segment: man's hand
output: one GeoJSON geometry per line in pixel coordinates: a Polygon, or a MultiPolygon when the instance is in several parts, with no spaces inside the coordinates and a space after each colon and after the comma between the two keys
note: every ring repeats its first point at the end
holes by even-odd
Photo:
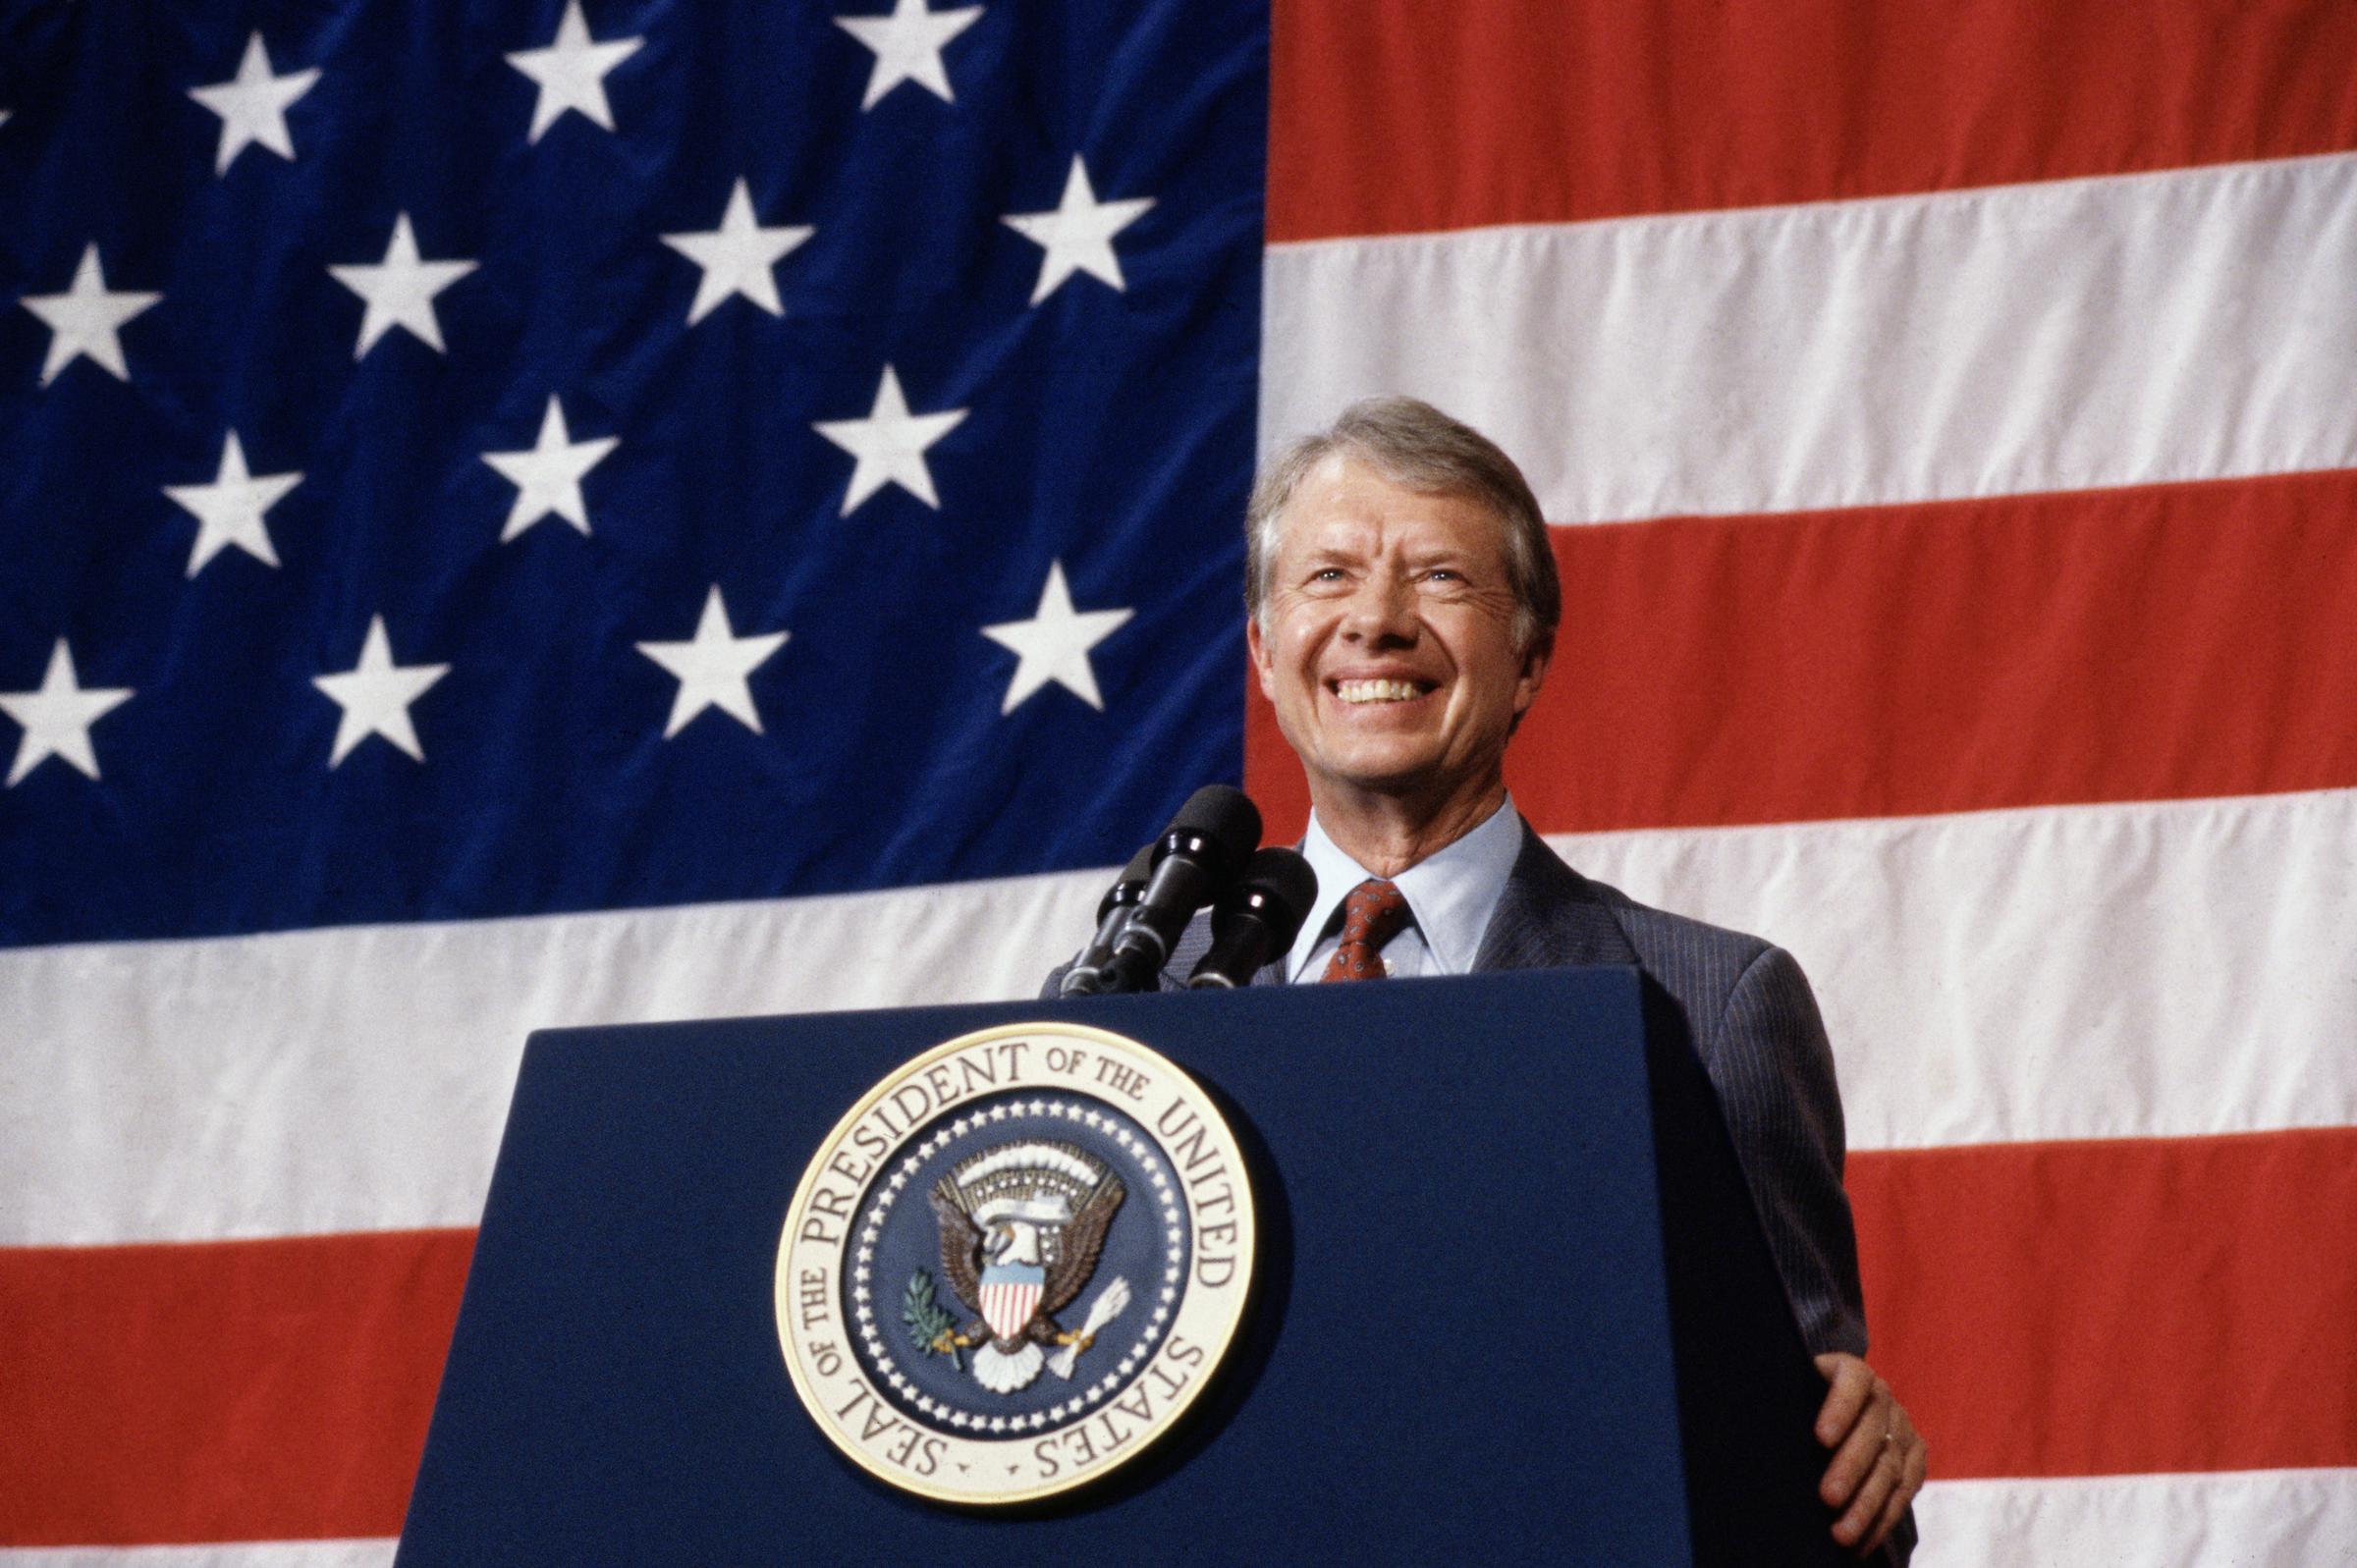
{"type": "Polygon", "coordinates": [[[1841,1352],[1815,1356],[1816,1365],[1831,1385],[1816,1422],[1816,1437],[1835,1454],[1820,1485],[1821,1498],[1839,1515],[1832,1528],[1836,1540],[1862,1557],[1879,1548],[1893,1530],[1926,1478],[1927,1446],[1888,1385],[1864,1360],[1841,1352]]]}

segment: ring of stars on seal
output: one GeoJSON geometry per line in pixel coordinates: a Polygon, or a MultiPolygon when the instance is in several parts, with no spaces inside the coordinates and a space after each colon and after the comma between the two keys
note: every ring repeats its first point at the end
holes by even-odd
{"type": "Polygon", "coordinates": [[[1169,1324],[1183,1275],[1185,1228],[1176,1187],[1145,1135],[1121,1115],[1070,1100],[1036,1099],[992,1105],[987,1111],[960,1117],[926,1139],[876,1191],[864,1217],[850,1274],[851,1311],[865,1357],[878,1379],[921,1415],[960,1431],[1015,1432],[1039,1431],[1084,1413],[1127,1382],[1169,1324]],[[885,1330],[886,1317],[875,1310],[874,1252],[893,1205],[925,1165],[929,1157],[979,1128],[1012,1122],[1020,1129],[1026,1118],[1102,1129],[1120,1148],[1134,1155],[1158,1206],[1165,1241],[1161,1276],[1147,1320],[1138,1325],[1124,1354],[1100,1379],[1049,1407],[1013,1416],[955,1408],[926,1394],[900,1368],[885,1330]]]}

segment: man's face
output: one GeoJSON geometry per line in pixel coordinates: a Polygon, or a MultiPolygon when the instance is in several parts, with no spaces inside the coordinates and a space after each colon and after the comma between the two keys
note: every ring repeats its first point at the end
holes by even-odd
{"type": "Polygon", "coordinates": [[[1248,623],[1247,640],[1262,690],[1274,703],[1282,730],[1304,764],[1316,800],[1350,790],[1430,797],[1437,806],[1495,778],[1512,723],[1540,690],[1547,660],[1543,647],[1516,649],[1515,610],[1502,526],[1477,501],[1406,490],[1339,454],[1306,474],[1284,513],[1265,610],[1266,626],[1248,623]]]}

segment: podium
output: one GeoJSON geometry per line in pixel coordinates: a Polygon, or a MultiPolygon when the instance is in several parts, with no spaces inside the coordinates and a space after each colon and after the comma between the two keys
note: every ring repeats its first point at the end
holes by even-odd
{"type": "Polygon", "coordinates": [[[1182,1564],[1537,1560],[1617,1565],[1836,1563],[1811,1425],[1825,1386],[1801,1345],[1700,1063],[1637,970],[1587,968],[1329,988],[1288,988],[541,1032],[527,1045],[397,1565],[820,1562],[1182,1564]],[[789,1385],[772,1302],[782,1221],[804,1167],[843,1113],[901,1062],[955,1036],[1046,1018],[1086,1024],[1144,1043],[1203,1084],[1239,1138],[1259,1214],[1253,1295],[1235,1343],[1185,1422],[1097,1487],[1013,1512],[941,1506],[887,1487],[836,1453],[789,1385]]]}

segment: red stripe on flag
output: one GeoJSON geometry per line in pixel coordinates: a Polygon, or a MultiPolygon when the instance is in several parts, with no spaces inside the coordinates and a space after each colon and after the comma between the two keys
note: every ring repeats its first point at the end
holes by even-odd
{"type": "Polygon", "coordinates": [[[472,1230],[435,1230],[195,1244],[0,1250],[0,1543],[22,1545],[390,1537],[401,1528],[473,1244],[472,1230]]]}
{"type": "MultiPolygon", "coordinates": [[[[1942,1478],[2357,1465],[2357,1127],[2218,1138],[1970,1147],[1857,1155],[1850,1167],[1877,1361],[1930,1434],[1942,1478]]],[[[11,1355],[0,1367],[0,1544],[123,1543],[385,1536],[399,1530],[470,1253],[471,1232],[434,1231],[149,1247],[0,1250],[0,1309],[11,1355]]]]}
{"type": "Polygon", "coordinates": [[[1859,1155],[1849,1164],[1876,1362],[1928,1436],[1936,1478],[2045,1477],[2357,1465],[2357,1127],[2209,1138],[1988,1146],[1859,1155]]]}
{"type": "MultiPolygon", "coordinates": [[[[2001,807],[2250,794],[2357,785],[2357,469],[2275,477],[1753,517],[1692,518],[1554,530],[1565,594],[1564,622],[1547,687],[1507,754],[1507,777],[1521,810],[1544,833],[1945,813],[2001,807]]],[[[1245,778],[1278,842],[1298,834],[1307,816],[1306,784],[1267,703],[1247,704],[1245,778]]]]}
{"type": "Polygon", "coordinates": [[[2183,0],[2165,7],[2017,4],[2017,0],[1893,6],[1882,0],[1793,0],[1774,5],[1627,4],[1625,0],[1493,0],[1445,7],[1408,0],[1278,0],[1274,17],[1267,235],[1274,242],[1854,198],[2345,150],[2357,145],[2357,8],[2337,0],[2257,7],[2244,0],[2183,0]]]}

